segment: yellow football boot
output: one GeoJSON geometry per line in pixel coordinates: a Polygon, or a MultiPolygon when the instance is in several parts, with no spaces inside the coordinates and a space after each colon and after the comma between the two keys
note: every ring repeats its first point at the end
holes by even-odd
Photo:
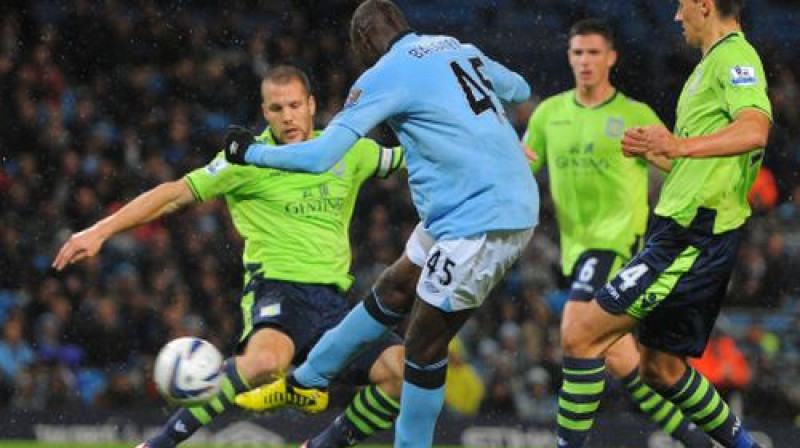
{"type": "Polygon", "coordinates": [[[270,383],[240,394],[235,397],[235,403],[245,409],[258,412],[271,411],[287,407],[294,408],[309,414],[319,413],[327,408],[329,401],[329,394],[327,390],[302,387],[290,384],[285,375],[270,383]]]}

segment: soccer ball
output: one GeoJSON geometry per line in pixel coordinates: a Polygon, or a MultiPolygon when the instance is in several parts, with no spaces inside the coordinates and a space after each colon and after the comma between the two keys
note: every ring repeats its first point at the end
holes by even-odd
{"type": "Polygon", "coordinates": [[[221,354],[215,346],[205,340],[193,337],[182,337],[171,341],[162,348],[157,356],[154,367],[154,380],[159,391],[170,403],[182,405],[189,405],[202,403],[217,395],[221,386],[223,359],[221,354]]]}

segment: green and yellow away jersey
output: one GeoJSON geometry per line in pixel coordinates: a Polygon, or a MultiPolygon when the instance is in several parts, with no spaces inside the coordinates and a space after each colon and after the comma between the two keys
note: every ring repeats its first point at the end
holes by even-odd
{"type": "MultiPolygon", "coordinates": [[[[384,177],[403,164],[402,148],[382,148],[372,140],[360,139],[334,167],[325,173],[315,174],[288,172],[275,169],[235,165],[227,163],[222,152],[206,166],[188,173],[185,177],[197,200],[201,201],[220,196],[225,198],[235,227],[244,239],[243,263],[249,268],[257,271],[266,278],[305,283],[334,285],[343,292],[350,288],[353,278],[350,274],[351,252],[348,230],[358,192],[364,181],[373,176],[384,177]]],[[[275,144],[271,134],[268,129],[256,140],[275,144]]]]}
{"type": "Polygon", "coordinates": [[[648,214],[647,191],[647,163],[642,159],[624,157],[621,151],[621,139],[626,128],[662,123],[650,107],[627,97],[619,92],[602,104],[589,108],[578,103],[573,89],[547,99],[540,104],[530,118],[524,141],[540,158],[530,166],[535,171],[546,165],[559,227],[564,275],[571,275],[574,264],[581,253],[590,249],[612,250],[628,258],[637,238],[644,234],[648,214]]]}
{"type": "MultiPolygon", "coordinates": [[[[741,32],[734,32],[723,38],[709,50],[694,70],[684,86],[678,102],[674,134],[680,137],[702,136],[714,133],[731,124],[739,112],[748,108],[760,110],[771,119],[771,106],[767,96],[765,75],[760,58],[741,32]]],[[[750,214],[747,195],[760,167],[763,156],[763,148],[739,156],[708,158],[680,158],[673,161],[672,168],[662,188],[660,199],[655,211],[657,215],[671,218],[684,226],[688,226],[695,216],[699,207],[717,210],[713,230],[716,234],[740,227],[750,214]]]]}

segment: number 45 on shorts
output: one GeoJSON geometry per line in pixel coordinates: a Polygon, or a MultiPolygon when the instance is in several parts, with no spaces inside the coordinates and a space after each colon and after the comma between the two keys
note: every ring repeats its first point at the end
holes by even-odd
{"type": "Polygon", "coordinates": [[[476,308],[480,306],[497,283],[502,279],[506,272],[517,259],[532,235],[532,229],[514,231],[497,231],[475,237],[436,242],[429,250],[417,288],[418,297],[431,305],[447,312],[476,308]]]}

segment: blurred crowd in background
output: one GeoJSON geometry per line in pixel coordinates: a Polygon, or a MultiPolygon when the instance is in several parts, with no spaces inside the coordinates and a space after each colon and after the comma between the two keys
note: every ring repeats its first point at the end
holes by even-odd
{"type": "MultiPolygon", "coordinates": [[[[335,115],[358,71],[348,51],[347,22],[358,1],[244,1],[231,6],[221,2],[11,1],[0,4],[0,385],[0,407],[50,410],[74,405],[119,408],[163,405],[151,382],[152,357],[168,339],[199,334],[230,354],[239,332],[242,245],[220,200],[202,204],[111,239],[99,256],[56,274],[50,267],[53,255],[71,233],[85,228],[144,191],[207,163],[217,153],[226,125],[237,122],[261,131],[259,80],[270,66],[290,62],[309,72],[319,105],[317,118],[320,129],[335,115]]],[[[800,416],[800,164],[799,6],[790,1],[750,0],[744,19],[745,30],[764,58],[776,120],[761,176],[751,195],[754,212],[718,333],[700,364],[713,381],[736,401],[747,417],[800,416]]],[[[700,55],[683,44],[671,2],[561,0],[429,1],[397,1],[420,31],[452,33],[522,73],[532,84],[536,98],[509,113],[520,133],[539,99],[573,86],[566,60],[566,32],[572,21],[589,16],[606,17],[616,29],[621,59],[612,79],[622,91],[653,106],[669,127],[679,89],[700,55]]],[[[514,415],[542,424],[553,420],[560,367],[558,325],[567,285],[560,274],[557,233],[546,178],[542,176],[542,223],[521,261],[452,346],[448,412],[468,416],[478,412],[514,415]]],[[[355,283],[351,296],[358,299],[383,268],[401,254],[407,236],[417,220],[403,176],[367,184],[360,197],[352,229],[355,283]]],[[[626,400],[606,400],[604,407],[633,409],[626,400]]]]}

